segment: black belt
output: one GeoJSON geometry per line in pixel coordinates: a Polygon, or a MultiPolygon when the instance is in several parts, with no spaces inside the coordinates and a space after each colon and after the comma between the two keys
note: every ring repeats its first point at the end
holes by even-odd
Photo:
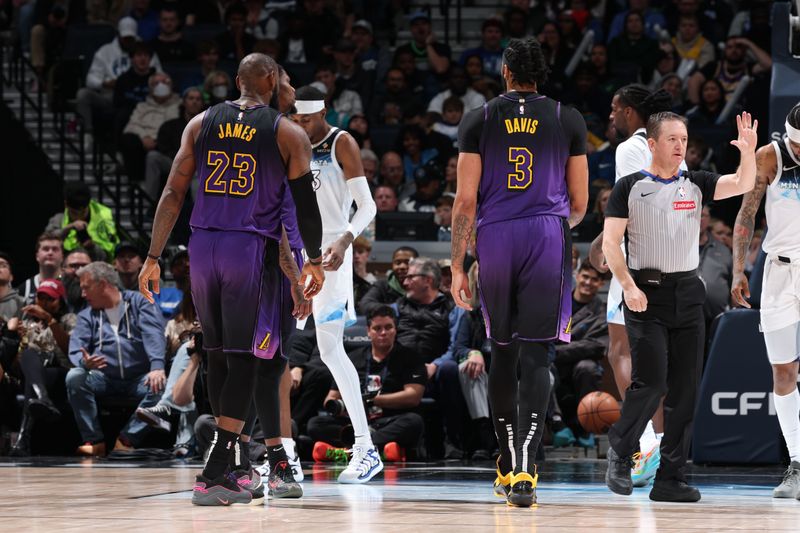
{"type": "Polygon", "coordinates": [[[697,269],[689,271],[669,273],[665,273],[652,270],[630,270],[632,276],[635,282],[640,285],[657,286],[661,283],[670,284],[682,279],[697,277],[698,273],[697,269]]]}
{"type": "Polygon", "coordinates": [[[790,258],[782,256],[778,256],[777,258],[780,262],[789,264],[790,263],[793,261],[790,258]]]}

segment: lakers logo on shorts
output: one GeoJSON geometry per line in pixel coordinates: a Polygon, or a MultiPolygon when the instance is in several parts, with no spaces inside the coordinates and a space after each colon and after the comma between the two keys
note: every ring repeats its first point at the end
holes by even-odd
{"type": "Polygon", "coordinates": [[[264,339],[261,342],[258,347],[261,350],[268,350],[270,344],[271,338],[271,332],[269,332],[265,335],[264,339]]]}

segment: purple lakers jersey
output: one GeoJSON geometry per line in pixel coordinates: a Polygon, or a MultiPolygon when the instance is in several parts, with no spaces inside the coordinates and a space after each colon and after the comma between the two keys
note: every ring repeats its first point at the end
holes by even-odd
{"type": "Polygon", "coordinates": [[[207,110],[202,123],[202,130],[195,144],[196,172],[199,183],[199,189],[190,221],[192,229],[218,230],[252,232],[277,240],[281,238],[281,212],[286,192],[286,170],[277,144],[276,133],[281,114],[267,106],[255,106],[247,108],[225,101],[207,110]]]}
{"type": "Polygon", "coordinates": [[[480,153],[482,160],[482,172],[479,189],[476,223],[477,227],[497,222],[539,215],[569,216],[570,211],[565,174],[568,157],[585,153],[585,124],[577,111],[564,107],[558,102],[539,94],[510,92],[493,99],[466,116],[460,131],[460,151],[480,153]],[[579,136],[582,124],[582,141],[577,140],[579,136]]]}

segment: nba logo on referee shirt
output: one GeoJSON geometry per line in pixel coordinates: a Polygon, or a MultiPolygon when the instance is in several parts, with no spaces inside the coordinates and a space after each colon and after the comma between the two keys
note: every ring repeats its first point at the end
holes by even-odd
{"type": "Polygon", "coordinates": [[[678,194],[681,200],[673,202],[673,210],[692,210],[696,209],[696,204],[694,200],[685,200],[687,195],[685,190],[683,186],[680,186],[678,190],[678,194]]]}
{"type": "Polygon", "coordinates": [[[260,350],[268,350],[270,344],[271,336],[271,332],[267,332],[267,333],[262,341],[258,346],[260,350]]]}

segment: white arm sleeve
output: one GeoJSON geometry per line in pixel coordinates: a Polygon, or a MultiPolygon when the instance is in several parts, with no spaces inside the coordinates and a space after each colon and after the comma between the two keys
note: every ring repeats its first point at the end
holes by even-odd
{"type": "Polygon", "coordinates": [[[345,180],[349,190],[357,205],[357,209],[348,227],[348,231],[352,234],[354,238],[358,237],[376,215],[377,209],[370,190],[367,180],[365,176],[360,176],[353,178],[345,180]]]}

